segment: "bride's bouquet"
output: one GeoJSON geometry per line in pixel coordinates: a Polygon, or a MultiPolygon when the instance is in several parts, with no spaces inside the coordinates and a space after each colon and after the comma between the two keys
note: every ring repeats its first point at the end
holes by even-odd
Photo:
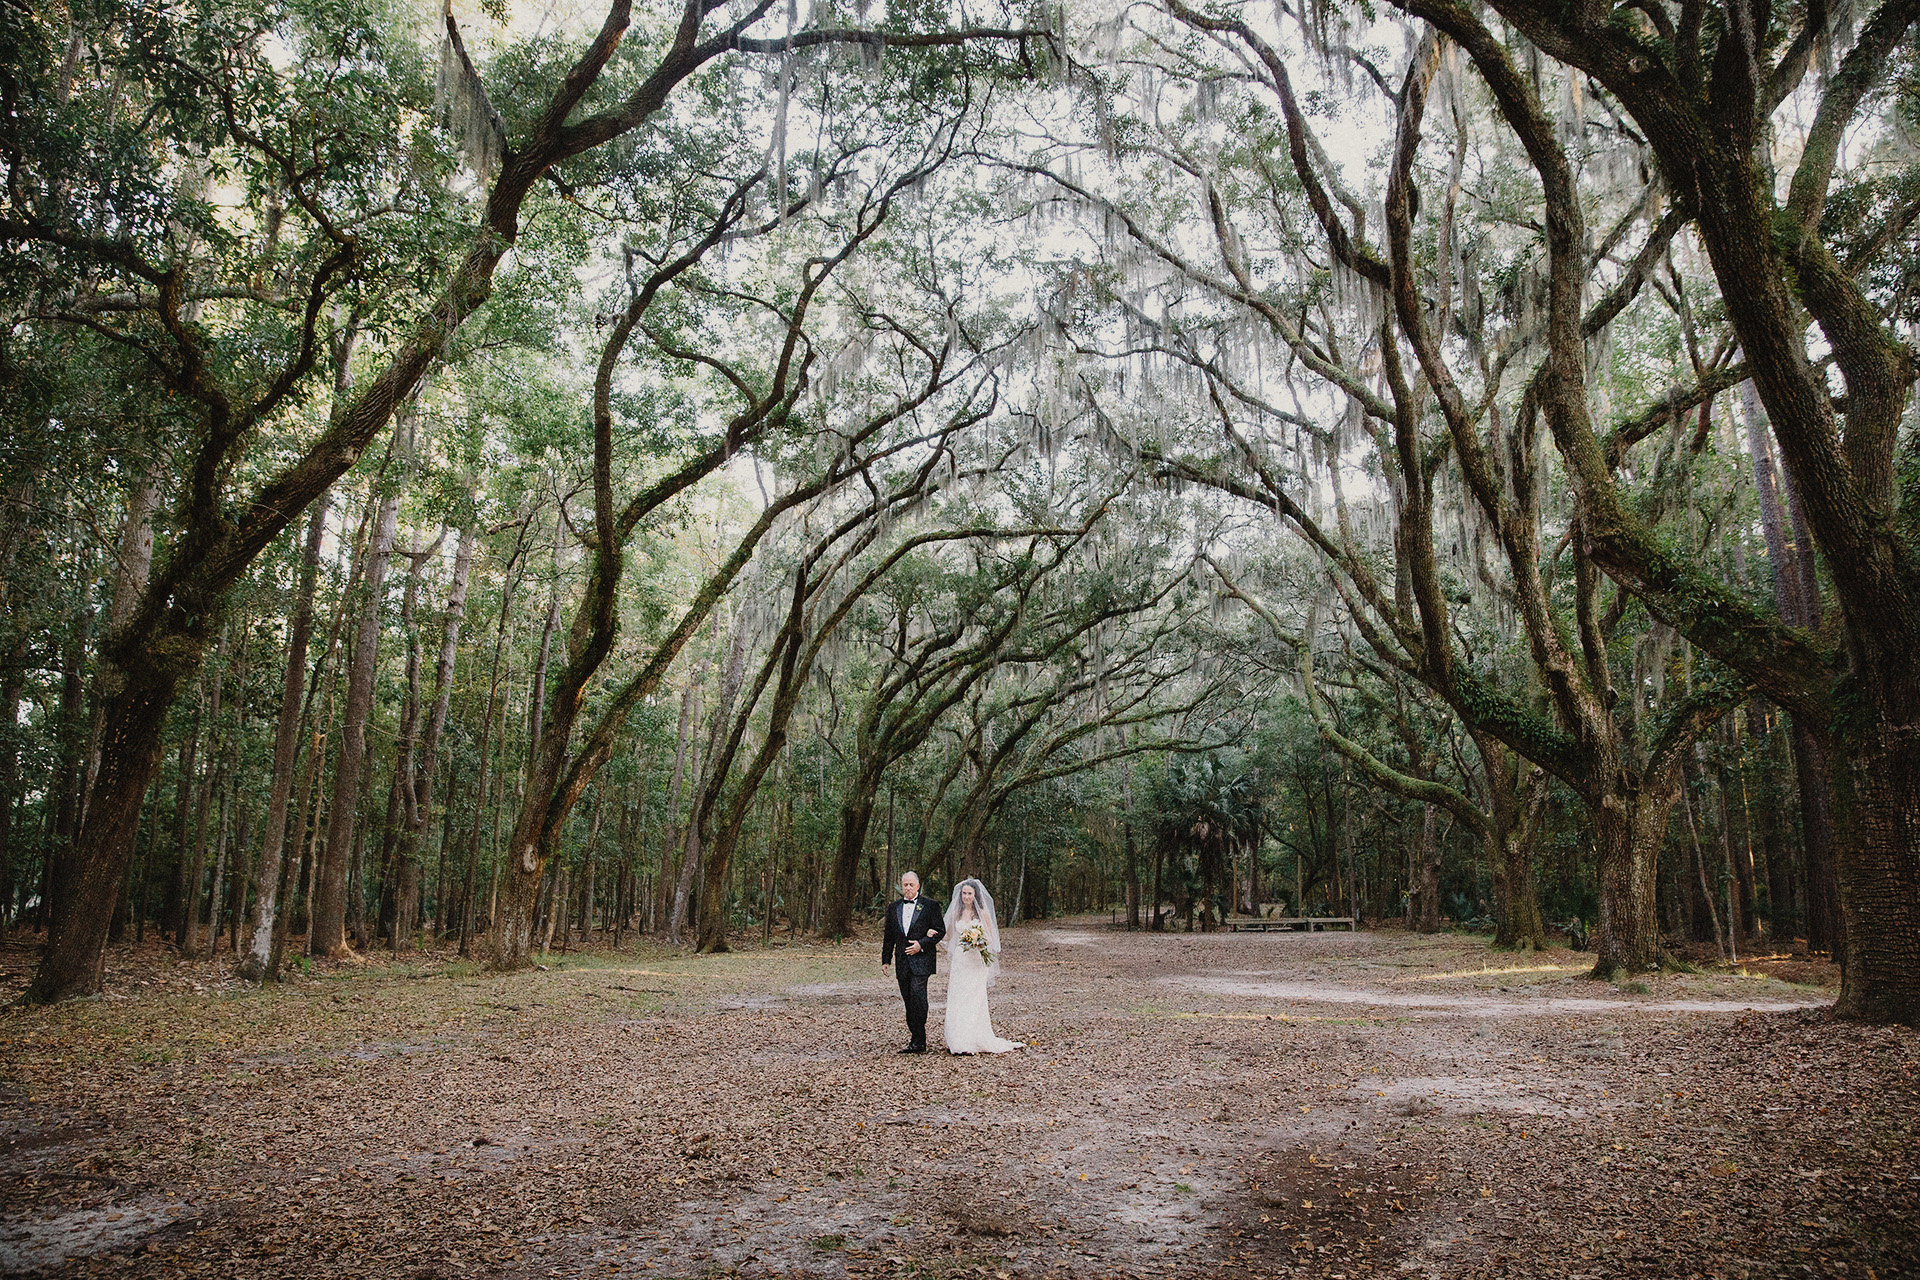
{"type": "Polygon", "coordinates": [[[966,927],[961,933],[959,939],[963,949],[980,953],[983,962],[990,964],[995,960],[993,954],[987,950],[988,942],[986,932],[982,924],[976,922],[966,927]]]}

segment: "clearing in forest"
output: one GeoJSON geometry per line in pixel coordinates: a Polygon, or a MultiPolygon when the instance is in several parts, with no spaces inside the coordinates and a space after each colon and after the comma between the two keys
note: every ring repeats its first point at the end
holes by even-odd
{"type": "MultiPolygon", "coordinates": [[[[1306,935],[1142,935],[1080,920],[1009,929],[995,1025],[1032,1047],[999,1059],[899,1058],[900,1004],[871,944],[791,945],[697,958],[659,947],[566,957],[546,970],[493,978],[438,960],[341,968],[260,992],[151,952],[114,954],[106,1000],[0,1015],[0,1270],[10,1274],[251,1276],[324,1262],[329,1276],[1109,1275],[1716,1276],[1920,1274],[1917,1034],[1826,1022],[1831,992],[1750,973],[1657,977],[1622,990],[1583,979],[1587,956],[1489,953],[1482,939],[1383,932],[1306,935]]],[[[5,975],[17,990],[30,954],[11,949],[5,975]]]]}

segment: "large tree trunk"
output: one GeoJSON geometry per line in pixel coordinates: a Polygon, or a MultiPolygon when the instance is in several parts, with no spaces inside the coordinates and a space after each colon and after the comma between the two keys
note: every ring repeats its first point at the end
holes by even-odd
{"type": "Polygon", "coordinates": [[[1637,789],[1615,791],[1590,810],[1598,859],[1599,918],[1593,976],[1607,980],[1618,974],[1643,972],[1654,968],[1660,960],[1660,941],[1655,896],[1658,854],[1677,791],[1672,783],[1643,781],[1637,789]]]}
{"type": "Polygon", "coordinates": [[[497,969],[508,970],[525,967],[530,961],[541,881],[547,865],[538,855],[537,833],[525,837],[517,828],[509,842],[509,850],[491,928],[492,966],[497,969]]]}
{"type": "Polygon", "coordinates": [[[130,679],[120,694],[111,699],[103,721],[101,770],[96,778],[81,836],[82,848],[123,851],[116,857],[77,857],[71,864],[63,910],[53,918],[46,950],[24,999],[35,1004],[91,995],[101,989],[106,939],[127,859],[137,840],[140,807],[164,746],[163,727],[180,673],[168,677],[130,679]]]}
{"type": "Polygon", "coordinates": [[[1505,749],[1491,743],[1497,754],[1485,756],[1493,799],[1487,832],[1489,861],[1492,869],[1496,900],[1496,946],[1545,950],[1548,942],[1532,867],[1533,844],[1550,794],[1542,774],[1523,764],[1517,786],[1509,783],[1512,761],[1505,749]]]}
{"type": "Polygon", "coordinates": [[[258,981],[276,977],[272,943],[279,907],[288,809],[297,761],[307,659],[312,627],[314,594],[330,499],[324,493],[313,509],[303,551],[298,589],[290,630],[287,663],[276,730],[270,790],[259,865],[259,885],[246,952],[239,965],[242,976],[258,981]]]}
{"type": "Polygon", "coordinates": [[[1838,1015],[1883,1023],[1920,1024],[1920,734],[1898,732],[1887,723],[1901,718],[1889,715],[1861,744],[1847,771],[1851,789],[1848,835],[1838,866],[1843,922],[1836,949],[1844,948],[1845,960],[1838,1015]]]}
{"type": "MultiPolygon", "coordinates": [[[[1846,761],[1849,785],[1834,862],[1842,925],[1830,943],[1843,964],[1841,1015],[1907,1023],[1920,1019],[1920,804],[1920,669],[1913,658],[1920,641],[1920,599],[1908,536],[1895,518],[1900,420],[1911,399],[1912,354],[1883,321],[1874,302],[1834,260],[1815,229],[1831,169],[1820,170],[1809,192],[1796,191],[1791,203],[1807,234],[1781,234],[1782,210],[1773,198],[1764,148],[1744,138],[1710,159],[1696,134],[1656,115],[1636,89],[1629,106],[1662,125],[1647,132],[1669,172],[1688,174],[1690,206],[1785,462],[1790,509],[1804,517],[1830,571],[1843,628],[1848,670],[1841,693],[1848,708],[1831,744],[1834,759],[1846,761]],[[1815,367],[1807,354],[1806,314],[1818,320],[1847,386],[1843,431],[1825,369],[1815,367]],[[1857,964],[1849,948],[1871,947],[1872,958],[1857,964]]],[[[1894,59],[1881,55],[1861,64],[1869,34],[1887,54],[1904,38],[1912,15],[1890,6],[1849,54],[1851,74],[1830,93],[1867,89],[1894,59]]],[[[1809,915],[1820,895],[1818,855],[1809,848],[1809,915]]],[[[1812,141],[1838,149],[1845,110],[1812,141]]]]}
{"type": "Polygon", "coordinates": [[[1528,833],[1518,830],[1507,830],[1496,835],[1488,852],[1496,867],[1495,880],[1498,915],[1496,926],[1496,945],[1514,948],[1546,949],[1548,942],[1532,869],[1532,841],[1528,833]]]}
{"type": "MultiPolygon", "coordinates": [[[[123,628],[132,617],[150,577],[154,548],[152,518],[160,497],[157,466],[150,461],[143,465],[142,473],[129,497],[112,576],[111,597],[104,634],[111,635],[123,628]]],[[[92,721],[89,731],[85,775],[81,790],[82,796],[98,768],[105,707],[103,697],[118,687],[125,676],[111,662],[102,660],[98,667],[92,721]]]]}

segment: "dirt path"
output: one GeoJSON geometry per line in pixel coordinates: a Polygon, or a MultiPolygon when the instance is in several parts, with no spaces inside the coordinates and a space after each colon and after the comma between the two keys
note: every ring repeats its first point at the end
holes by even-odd
{"type": "Polygon", "coordinates": [[[1625,992],[1583,980],[1581,956],[1494,957],[1479,940],[1363,934],[1126,936],[1091,924],[1009,930],[1007,970],[993,996],[997,1029],[1031,1045],[1001,1059],[899,1058],[900,1010],[871,944],[686,957],[653,947],[498,980],[434,963],[330,972],[262,995],[149,955],[119,958],[107,1001],[0,1015],[0,1272],[255,1276],[325,1261],[328,1275],[936,1276],[1157,1275],[1449,1276],[1920,1276],[1919,1037],[1826,1023],[1821,992],[1760,977],[1674,977],[1625,992]]]}

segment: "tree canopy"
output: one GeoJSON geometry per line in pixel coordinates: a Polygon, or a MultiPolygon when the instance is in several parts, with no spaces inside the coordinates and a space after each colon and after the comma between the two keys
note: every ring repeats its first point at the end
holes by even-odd
{"type": "Polygon", "coordinates": [[[186,953],[226,946],[270,978],[287,953],[447,944],[509,969],[578,932],[656,930],[711,951],[774,929],[847,935],[909,866],[939,885],[980,874],[1015,918],[1110,907],[1138,927],[1201,928],[1265,910],[1490,927],[1503,947],[1591,940],[1597,977],[1795,939],[1843,963],[1842,1015],[1910,1024],[1920,1013],[1920,446],[1912,411],[1920,120],[1913,5],[1451,4],[842,5],[700,0],[670,11],[305,0],[274,3],[25,3],[2,11],[0,415],[0,926],[46,931],[34,1000],[96,991],[110,939],[161,929],[186,953]]]}

